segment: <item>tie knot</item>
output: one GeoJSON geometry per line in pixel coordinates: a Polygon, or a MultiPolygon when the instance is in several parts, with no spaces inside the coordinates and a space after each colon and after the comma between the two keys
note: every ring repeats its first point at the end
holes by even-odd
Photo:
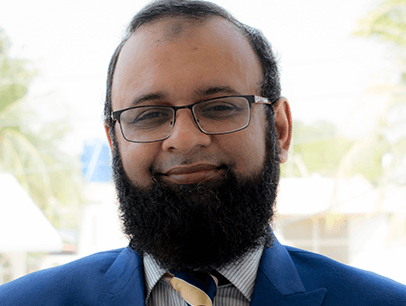
{"type": "Polygon", "coordinates": [[[198,306],[202,305],[207,306],[212,306],[212,302],[216,292],[217,285],[214,279],[210,274],[202,272],[197,271],[189,272],[178,272],[173,272],[174,276],[170,281],[171,285],[177,290],[189,305],[194,306],[198,306]]]}

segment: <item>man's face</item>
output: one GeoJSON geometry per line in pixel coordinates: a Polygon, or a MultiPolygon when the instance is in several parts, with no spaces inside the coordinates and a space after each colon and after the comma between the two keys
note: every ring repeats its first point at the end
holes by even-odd
{"type": "MultiPolygon", "coordinates": [[[[143,26],[129,39],[121,52],[114,76],[112,91],[112,103],[113,111],[137,105],[166,105],[181,106],[221,96],[259,94],[262,77],[261,66],[251,47],[245,38],[233,28],[231,24],[218,17],[199,26],[192,26],[180,31],[175,19],[170,19],[143,26]]],[[[169,185],[192,184],[207,180],[214,180],[221,177],[225,170],[221,165],[229,165],[238,177],[246,177],[261,171],[265,156],[266,117],[262,105],[255,105],[252,110],[251,122],[247,129],[234,133],[223,135],[205,135],[198,128],[189,109],[178,110],[175,126],[169,139],[153,143],[130,143],[122,137],[117,123],[115,130],[125,172],[134,185],[141,187],[151,187],[153,175],[169,185]]]]}
{"type": "MultiPolygon", "coordinates": [[[[245,129],[234,133],[222,135],[206,135],[199,130],[189,109],[179,109],[172,134],[165,140],[152,143],[134,143],[124,140],[117,122],[115,129],[116,141],[109,138],[113,151],[113,171],[124,229],[135,249],[141,252],[151,254],[161,266],[168,270],[211,270],[233,262],[249,251],[271,241],[269,223],[273,215],[273,209],[279,177],[279,163],[285,161],[290,137],[290,118],[289,107],[284,99],[280,99],[275,107],[275,116],[268,123],[263,105],[253,105],[250,125],[245,129]]],[[[235,95],[259,95],[262,77],[261,67],[247,40],[226,21],[217,18],[196,26],[186,25],[184,20],[169,19],[142,26],[127,42],[121,52],[114,76],[112,91],[112,109],[117,110],[137,105],[163,105],[182,106],[220,96],[235,95]]]]}

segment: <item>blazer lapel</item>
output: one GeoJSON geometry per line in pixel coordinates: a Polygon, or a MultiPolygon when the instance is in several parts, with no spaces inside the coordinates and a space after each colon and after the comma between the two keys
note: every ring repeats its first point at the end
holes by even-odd
{"type": "MultiPolygon", "coordinates": [[[[251,302],[251,306],[296,306],[300,305],[305,306],[320,306],[327,291],[324,287],[310,292],[306,292],[295,266],[287,251],[275,238],[273,246],[264,250],[259,267],[251,302]]],[[[142,257],[130,248],[126,247],[120,254],[104,276],[105,280],[103,288],[99,288],[101,293],[94,305],[114,306],[135,305],[145,305],[145,300],[142,257]]]]}
{"type": "Polygon", "coordinates": [[[117,306],[132,305],[140,306],[145,304],[144,284],[143,277],[143,270],[142,257],[138,255],[135,251],[128,247],[123,250],[109,269],[105,274],[105,281],[106,287],[100,289],[103,291],[95,305],[117,306]]]}
{"type": "Polygon", "coordinates": [[[288,306],[298,305],[309,306],[320,306],[327,291],[324,287],[307,293],[305,289],[294,264],[286,249],[275,238],[273,246],[265,249],[261,259],[260,265],[258,270],[251,302],[251,306],[265,306],[269,305],[288,306]]]}

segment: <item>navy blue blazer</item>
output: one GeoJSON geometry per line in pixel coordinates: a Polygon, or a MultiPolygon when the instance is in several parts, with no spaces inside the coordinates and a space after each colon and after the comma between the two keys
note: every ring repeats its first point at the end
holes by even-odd
{"type": "MultiPolygon", "coordinates": [[[[276,239],[273,247],[265,249],[260,263],[251,302],[252,306],[313,306],[388,305],[406,305],[406,286],[378,275],[341,264],[326,257],[295,248],[282,246],[276,239]]],[[[144,288],[142,259],[136,252],[129,248],[124,248],[95,254],[62,266],[36,272],[0,286],[0,306],[59,305],[93,305],[97,306],[108,305],[122,306],[127,305],[144,305],[144,288]]]]}

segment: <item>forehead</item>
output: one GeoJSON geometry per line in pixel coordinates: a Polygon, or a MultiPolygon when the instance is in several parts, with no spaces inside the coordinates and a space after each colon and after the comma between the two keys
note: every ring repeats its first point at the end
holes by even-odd
{"type": "MultiPolygon", "coordinates": [[[[222,86],[228,86],[242,91],[241,93],[248,94],[247,89],[252,93],[252,88],[259,88],[262,80],[262,70],[258,59],[247,39],[229,22],[222,18],[216,17],[203,21],[198,21],[191,19],[168,18],[141,26],[128,40],[121,51],[113,78],[112,98],[114,107],[115,101],[129,101],[135,96],[159,91],[175,96],[180,93],[184,94],[186,89],[198,91],[205,87],[222,86]]],[[[119,108],[131,106],[120,103],[119,108]]]]}
{"type": "MultiPolygon", "coordinates": [[[[156,36],[160,36],[160,38],[163,41],[167,40],[168,41],[176,39],[188,34],[196,33],[198,28],[204,25],[209,22],[212,18],[201,19],[197,19],[189,17],[168,17],[166,18],[157,20],[149,23],[141,27],[141,31],[144,30],[153,32],[156,36]]],[[[142,33],[134,33],[134,36],[138,34],[143,34],[142,33]]]]}

